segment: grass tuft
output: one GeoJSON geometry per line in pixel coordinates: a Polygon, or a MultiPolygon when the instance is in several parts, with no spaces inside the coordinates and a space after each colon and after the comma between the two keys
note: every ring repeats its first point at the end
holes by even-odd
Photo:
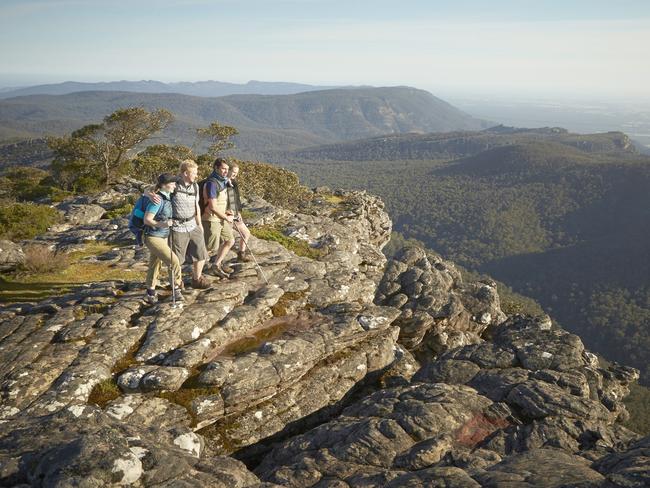
{"type": "Polygon", "coordinates": [[[41,244],[33,244],[28,246],[24,249],[25,259],[20,268],[20,272],[28,274],[49,273],[53,273],[62,271],[69,265],[70,259],[68,255],[62,252],[51,249],[49,246],[41,244]]]}
{"type": "Polygon", "coordinates": [[[111,377],[100,382],[92,390],[88,399],[88,403],[91,403],[103,408],[111,401],[121,396],[121,392],[114,378],[111,377]]]}

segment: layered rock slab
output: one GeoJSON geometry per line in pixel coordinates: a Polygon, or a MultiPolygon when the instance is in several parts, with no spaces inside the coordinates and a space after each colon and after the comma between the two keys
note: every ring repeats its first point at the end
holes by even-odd
{"type": "MultiPolygon", "coordinates": [[[[545,319],[516,316],[490,329],[488,335],[495,342],[482,342],[450,350],[421,368],[407,385],[380,391],[345,409],[339,417],[278,446],[264,459],[256,471],[261,478],[287,486],[396,486],[481,486],[567,486],[578,482],[605,483],[608,475],[595,467],[615,465],[615,461],[594,466],[592,462],[611,452],[624,449],[636,436],[614,422],[625,413],[621,403],[611,404],[613,395],[623,397],[628,384],[636,379],[638,372],[622,367],[599,368],[577,337],[559,329],[551,328],[545,319]]],[[[641,450],[630,461],[635,466],[641,450]]]]}

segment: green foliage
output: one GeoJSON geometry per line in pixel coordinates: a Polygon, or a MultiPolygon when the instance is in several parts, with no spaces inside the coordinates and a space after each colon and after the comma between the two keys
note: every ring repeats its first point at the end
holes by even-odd
{"type": "Polygon", "coordinates": [[[308,257],[312,259],[319,259],[322,255],[322,251],[319,249],[313,248],[305,241],[292,237],[287,236],[283,233],[281,228],[268,226],[260,226],[251,229],[251,233],[256,237],[260,239],[278,242],[286,248],[299,256],[308,257]]]}
{"type": "Polygon", "coordinates": [[[30,239],[38,235],[46,232],[49,227],[61,221],[61,215],[57,210],[46,205],[41,205],[29,203],[16,203],[12,204],[0,206],[0,238],[7,239],[15,241],[23,239],[30,239]]]}
{"type": "Polygon", "coordinates": [[[208,154],[213,160],[221,151],[233,148],[235,144],[229,139],[240,132],[234,127],[220,124],[219,122],[215,121],[210,124],[207,128],[200,128],[196,130],[197,137],[201,140],[207,141],[208,145],[207,156],[208,154]]]}
{"type": "Polygon", "coordinates": [[[47,139],[49,147],[55,153],[51,166],[55,180],[64,190],[82,193],[94,191],[100,188],[106,182],[102,180],[98,152],[100,150],[94,142],[79,136],[75,137],[78,132],[70,136],[62,137],[51,137],[47,139]]]}
{"type": "Polygon", "coordinates": [[[105,213],[105,217],[108,219],[113,219],[123,217],[130,215],[133,210],[134,206],[134,202],[127,201],[127,202],[120,206],[112,209],[105,213]]]}
{"type": "Polygon", "coordinates": [[[630,418],[623,424],[628,428],[644,436],[650,435],[650,389],[633,383],[630,387],[630,394],[623,400],[630,414],[630,418]]]}
{"type": "Polygon", "coordinates": [[[27,166],[23,167],[13,167],[6,169],[0,178],[0,197],[11,198],[20,201],[32,201],[52,196],[56,191],[49,173],[42,169],[27,166]]]}
{"type": "Polygon", "coordinates": [[[240,171],[238,179],[243,196],[250,195],[256,195],[261,197],[273,204],[287,208],[295,208],[311,198],[311,192],[305,187],[300,184],[297,174],[270,164],[255,162],[247,162],[235,160],[240,165],[240,171]]]}
{"type": "Polygon", "coordinates": [[[646,383],[650,377],[649,351],[650,343],[650,286],[644,286],[634,290],[615,287],[602,287],[592,292],[586,300],[573,297],[575,305],[579,305],[586,301],[586,306],[577,310],[574,315],[584,314],[585,318],[578,332],[585,336],[585,342],[599,351],[607,351],[607,357],[623,364],[628,364],[640,368],[642,374],[641,381],[646,383]]]}
{"type": "Polygon", "coordinates": [[[64,189],[83,192],[90,191],[111,183],[117,174],[126,170],[129,151],[171,123],[173,117],[169,111],[162,109],[150,112],[140,107],[130,107],[117,110],[104,118],[102,124],[89,124],[73,132],[69,137],[49,137],[48,144],[54,153],[52,168],[56,181],[60,183],[64,189]]]}
{"type": "Polygon", "coordinates": [[[185,146],[177,145],[156,144],[149,146],[142,151],[130,162],[132,167],[131,172],[132,176],[146,183],[155,183],[158,176],[163,173],[170,173],[177,174],[179,169],[179,163],[184,160],[189,159],[195,159],[191,149],[185,146]]]}

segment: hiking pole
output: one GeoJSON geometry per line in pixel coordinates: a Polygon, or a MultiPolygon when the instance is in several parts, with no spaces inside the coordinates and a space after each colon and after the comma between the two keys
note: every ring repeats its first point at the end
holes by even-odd
{"type": "Polygon", "coordinates": [[[170,225],[169,231],[170,243],[169,242],[170,252],[170,261],[169,268],[170,278],[172,290],[172,304],[171,308],[177,308],[176,299],[175,281],[175,277],[173,271],[173,231],[170,225]]]}
{"type": "Polygon", "coordinates": [[[241,219],[237,218],[237,219],[233,221],[233,226],[237,231],[240,236],[242,243],[246,244],[247,251],[250,253],[262,277],[268,286],[269,282],[251,249],[249,244],[246,241],[242,233],[236,224],[241,219]]]}

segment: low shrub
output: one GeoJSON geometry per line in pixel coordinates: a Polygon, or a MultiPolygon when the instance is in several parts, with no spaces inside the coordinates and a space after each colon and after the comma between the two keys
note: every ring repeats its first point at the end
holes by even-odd
{"type": "Polygon", "coordinates": [[[297,174],[274,165],[264,163],[237,161],[240,168],[239,184],[243,195],[256,195],[275,205],[287,208],[296,208],[302,203],[310,200],[312,196],[311,191],[300,184],[297,174]]]}
{"type": "Polygon", "coordinates": [[[24,262],[21,266],[21,270],[28,273],[49,273],[61,271],[68,267],[70,263],[70,258],[66,253],[55,251],[46,245],[36,244],[27,246],[24,250],[25,258],[24,262]]]}
{"type": "Polygon", "coordinates": [[[128,201],[120,206],[112,209],[105,213],[105,217],[109,219],[124,217],[130,215],[134,207],[134,203],[128,201]]]}
{"type": "Polygon", "coordinates": [[[46,232],[49,227],[61,221],[62,217],[59,211],[46,205],[41,205],[29,203],[14,203],[0,207],[0,238],[12,240],[31,239],[38,235],[46,232]]]}
{"type": "Polygon", "coordinates": [[[323,250],[311,247],[308,243],[303,240],[285,235],[280,228],[269,226],[260,226],[251,229],[251,233],[256,237],[260,239],[277,242],[297,255],[314,259],[322,258],[323,250]]]}

